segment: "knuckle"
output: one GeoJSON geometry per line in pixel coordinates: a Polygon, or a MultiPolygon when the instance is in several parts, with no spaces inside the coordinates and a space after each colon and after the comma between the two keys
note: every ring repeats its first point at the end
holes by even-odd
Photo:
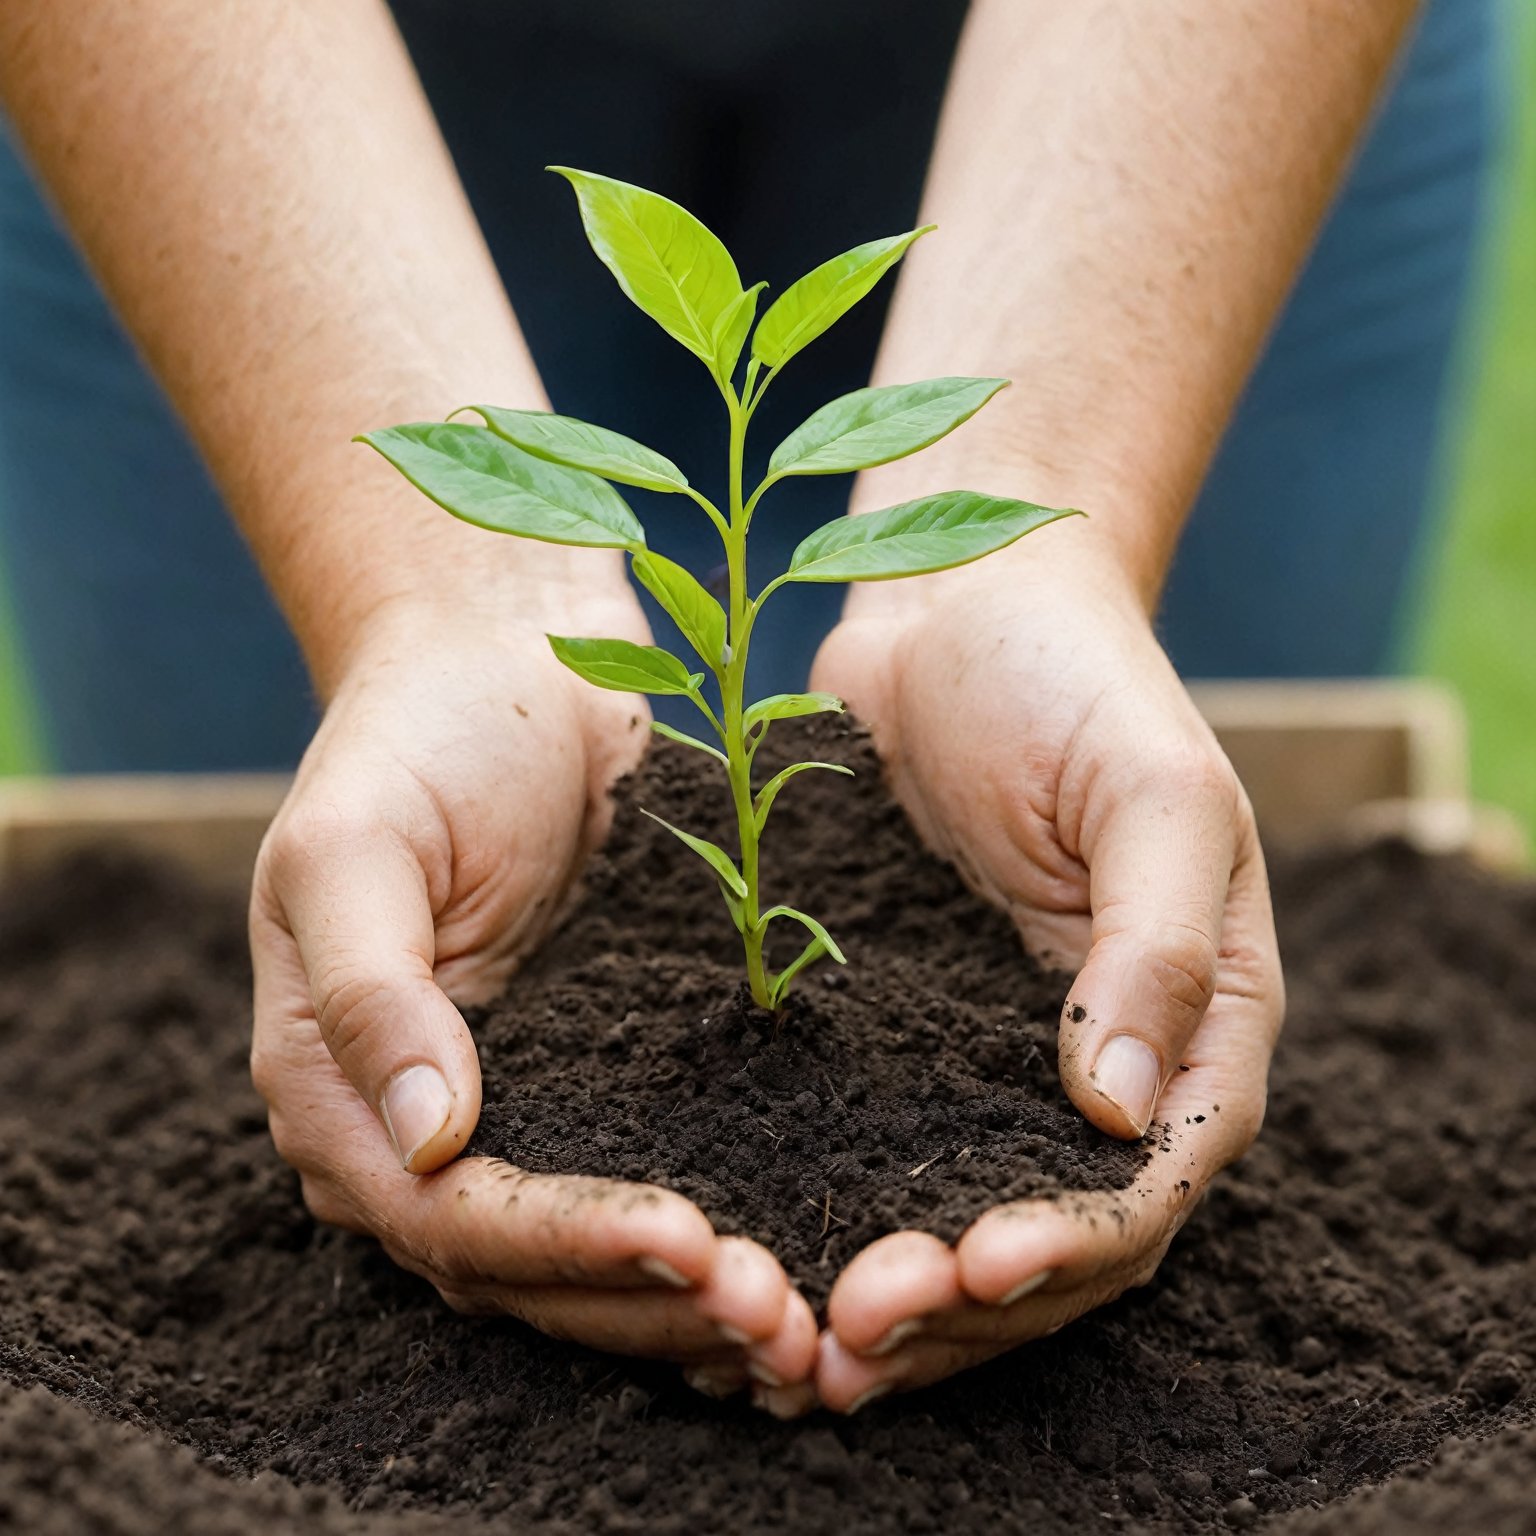
{"type": "Polygon", "coordinates": [[[270,1107],[277,1096],[282,1075],[280,1053],[259,1040],[253,1041],[249,1062],[249,1067],[252,1084],[264,1102],[270,1107]]]}
{"type": "Polygon", "coordinates": [[[356,1223],[349,1203],[342,1199],[329,1184],[312,1175],[301,1175],[300,1181],[301,1193],[304,1204],[316,1221],[326,1225],[349,1227],[356,1223]]]}
{"type": "Polygon", "coordinates": [[[1165,998],[1180,1011],[1202,1016],[1215,994],[1218,969],[1218,946],[1212,937],[1192,925],[1165,922],[1150,933],[1146,951],[1150,973],[1165,998]]]}
{"type": "Polygon", "coordinates": [[[261,854],[263,864],[280,886],[285,880],[302,879],[338,849],[352,847],[378,838],[384,826],[369,807],[310,797],[285,807],[267,834],[261,854]]]}
{"type": "Polygon", "coordinates": [[[332,965],[318,972],[312,980],[317,1001],[317,1021],[334,1059],[344,1065],[348,1057],[355,1055],[383,1013],[385,1001],[393,990],[390,984],[351,965],[332,965]]]}
{"type": "Polygon", "coordinates": [[[1142,760],[1142,772],[1147,786],[1172,801],[1186,804],[1191,800],[1222,803],[1236,819],[1242,803],[1242,790],[1231,764],[1217,744],[1196,741],[1153,751],[1142,760]]]}

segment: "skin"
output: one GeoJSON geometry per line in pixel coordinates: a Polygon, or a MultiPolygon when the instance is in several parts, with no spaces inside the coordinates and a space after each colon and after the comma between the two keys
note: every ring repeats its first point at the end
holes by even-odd
{"type": "Polygon", "coordinates": [[[875,382],[966,372],[1021,380],[966,429],[918,460],[861,477],[855,512],[955,483],[1091,511],[967,571],[856,590],[816,672],[872,724],[896,787],[926,837],[1017,919],[1025,941],[1080,970],[1062,1020],[1063,1085],[1089,1120],[1120,1137],[1166,1121],[1172,1143],[1131,1191],[1051,1207],[1005,1206],[981,1218],[953,1249],[914,1232],[873,1244],[838,1280],[824,1337],[771,1254],[715,1235],[701,1212],[671,1193],[455,1159],[479,1113],[479,1071],[455,1005],[498,989],[552,921],[605,821],[605,787],[641,750],[644,704],[584,687],[549,658],[543,632],[646,636],[617,558],[531,546],[453,524],[349,438],[477,399],[542,409],[544,394],[403,51],[379,1],[11,0],[0,9],[0,94],[114,302],[192,429],[304,648],[327,714],[263,850],[251,903],[257,1008],[252,1070],[316,1216],[371,1234],[462,1310],[512,1313],[563,1337],[683,1362],[699,1389],[721,1395],[747,1385],[772,1413],[855,1408],[1038,1338],[1149,1276],[1207,1181],[1256,1134],[1283,995],[1261,855],[1244,795],[1157,645],[1149,618],[1187,506],[1414,9],[1408,0],[1162,0],[977,0],[957,64],[922,214],[944,228],[909,257],[875,382]],[[1138,1041],[1155,1080],[1141,1099],[1102,1054],[1115,1035],[1138,1041]]]}

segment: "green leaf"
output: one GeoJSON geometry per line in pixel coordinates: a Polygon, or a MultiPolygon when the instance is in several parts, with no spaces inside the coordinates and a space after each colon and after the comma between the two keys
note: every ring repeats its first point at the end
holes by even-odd
{"type": "Polygon", "coordinates": [[[646,544],[643,529],[626,503],[606,482],[595,475],[538,458],[505,441],[486,428],[462,423],[419,423],[370,432],[356,439],[374,448],[431,499],[458,518],[480,527],[557,544],[642,550],[646,544]]]}
{"type": "Polygon", "coordinates": [[[911,384],[860,389],[832,401],[814,413],[775,449],[769,463],[770,478],[852,472],[887,463],[926,448],[966,421],[1009,382],[1005,379],[952,377],[933,379],[911,384]]]}
{"type": "Polygon", "coordinates": [[[661,721],[652,720],[649,728],[660,736],[710,755],[728,767],[729,761],[725,753],[716,748],[661,721]]]}
{"type": "Polygon", "coordinates": [[[999,550],[1033,530],[1064,517],[1083,514],[969,491],[949,491],[863,515],[842,517],[807,536],[795,550],[783,581],[830,582],[894,579],[960,566],[999,550]]]}
{"type": "Polygon", "coordinates": [[[576,191],[584,228],[594,251],[611,271],[628,297],[673,337],[717,372],[722,336],[730,327],[725,318],[737,305],[744,291],[734,262],[722,242],[688,211],[665,197],[627,183],[562,166],[547,168],[566,178],[576,191]]]}
{"type": "Polygon", "coordinates": [[[852,769],[842,765],[816,761],[809,761],[794,764],[782,769],[767,782],[757,796],[754,813],[754,823],[760,835],[766,824],[771,807],[779,792],[790,778],[803,771],[810,769],[822,769],[847,776],[854,776],[852,769]]]}
{"type": "Polygon", "coordinates": [[[703,673],[690,674],[682,661],[661,648],[641,645],[622,639],[571,638],[549,635],[548,640],[555,655],[566,667],[596,686],[616,691],[668,695],[692,695],[703,680],[703,673]]]}
{"type": "Polygon", "coordinates": [[[538,458],[588,471],[607,480],[663,493],[686,491],[689,483],[679,468],[665,457],[623,434],[569,417],[546,412],[474,405],[461,408],[479,413],[495,434],[538,458]]]}
{"type": "Polygon", "coordinates": [[[705,662],[712,668],[721,665],[726,642],[727,620],[722,606],[685,568],[649,550],[637,553],[633,559],[633,567],[637,578],[674,620],[683,634],[705,662]]]}
{"type": "Polygon", "coordinates": [[[641,807],[642,813],[671,832],[710,865],[728,894],[740,900],[744,899],[747,893],[745,881],[734,863],[724,851],[713,843],[688,833],[641,807]]]}
{"type": "Polygon", "coordinates": [[[819,921],[796,909],[781,904],[762,914],[759,923],[760,930],[776,917],[786,917],[801,923],[824,948],[838,964],[846,964],[846,957],[825,928],[819,921]]]}
{"type": "Polygon", "coordinates": [[[743,735],[748,734],[758,725],[775,720],[793,718],[827,712],[843,713],[845,706],[841,699],[827,692],[813,692],[800,694],[783,694],[770,696],[750,706],[744,713],[742,725],[743,735]]]}
{"type": "Polygon", "coordinates": [[[793,979],[803,970],[824,954],[830,954],[839,965],[846,963],[844,955],[830,935],[820,923],[806,914],[785,906],[778,906],[765,913],[760,920],[760,928],[776,916],[787,916],[801,923],[814,935],[800,955],[773,978],[769,988],[770,1005],[777,1008],[786,994],[793,979]]]}
{"type": "Polygon", "coordinates": [[[715,331],[715,372],[722,381],[730,379],[734,374],[756,311],[759,295],[768,285],[764,282],[760,282],[741,294],[740,298],[722,314],[715,331]]]}
{"type": "Polygon", "coordinates": [[[867,242],[829,260],[795,282],[768,308],[753,337],[752,355],[769,368],[777,368],[822,333],[871,291],[882,275],[903,255],[913,242],[936,227],[931,225],[907,233],[867,242]]]}

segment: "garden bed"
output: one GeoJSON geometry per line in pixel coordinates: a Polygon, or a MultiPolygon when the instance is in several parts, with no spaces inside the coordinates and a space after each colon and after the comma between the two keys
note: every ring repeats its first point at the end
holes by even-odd
{"type": "MultiPolygon", "coordinates": [[[[670,1369],[604,1358],[508,1324],[460,1319],[363,1240],[314,1226],[271,1148],[246,1072],[249,979],[240,906],[135,860],[96,855],[22,878],[0,896],[0,1526],[35,1532],[596,1532],[1190,1532],[1261,1527],[1289,1532],[1526,1531],[1536,1451],[1536,893],[1387,845],[1282,864],[1275,886],[1292,999],[1264,1137],[1195,1215],[1153,1284],[1054,1337],[947,1385],[837,1421],[823,1414],[790,1426],[692,1394],[670,1369]]],[[[582,908],[516,985],[515,1004],[479,1014],[488,1105],[479,1139],[526,1164],[663,1178],[700,1201],[720,1225],[768,1240],[815,1300],[856,1247],[897,1224],[953,1233],[995,1198],[1124,1184],[1153,1149],[1121,1147],[1083,1128],[1054,1085],[1051,1037],[1065,980],[1020,958],[1008,929],[911,843],[855,739],[858,781],[802,779],[784,796],[768,886],[823,913],[849,948],[849,972],[818,966],[779,1030],[739,1004],[736,958],[713,891],[642,818],[623,814],[582,908]]],[[[692,762],[641,785],[641,800],[665,816],[696,789],[692,762]]],[[[689,828],[713,836],[714,794],[688,813],[689,828]]]]}

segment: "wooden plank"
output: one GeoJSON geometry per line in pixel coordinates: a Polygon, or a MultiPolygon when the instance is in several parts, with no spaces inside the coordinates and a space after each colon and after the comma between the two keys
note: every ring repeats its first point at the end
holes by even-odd
{"type": "Polygon", "coordinates": [[[175,860],[205,879],[226,887],[247,884],[261,839],[290,784],[287,775],[133,775],[0,779],[0,879],[84,847],[108,843],[175,860]]]}
{"type": "MultiPolygon", "coordinates": [[[[1468,803],[1467,729],[1458,700],[1449,688],[1420,680],[1204,682],[1190,689],[1248,788],[1266,838],[1284,844],[1397,833],[1436,851],[1466,851],[1497,867],[1516,867],[1525,857],[1523,838],[1512,817],[1468,803]]],[[[283,775],[123,776],[0,780],[0,878],[81,847],[108,841],[180,861],[203,877],[231,887],[246,883],[262,836],[290,783],[283,775]]]]}

